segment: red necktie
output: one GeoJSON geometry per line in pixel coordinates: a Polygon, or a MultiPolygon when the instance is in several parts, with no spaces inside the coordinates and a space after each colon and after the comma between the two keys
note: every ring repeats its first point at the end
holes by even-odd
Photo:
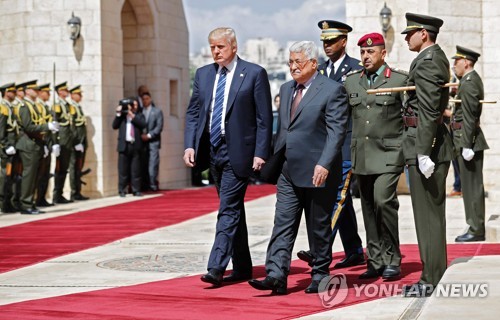
{"type": "Polygon", "coordinates": [[[292,102],[290,116],[290,120],[293,120],[295,115],[295,113],[301,100],[302,100],[302,92],[305,87],[301,84],[299,84],[296,88],[296,93],[294,98],[292,102]]]}

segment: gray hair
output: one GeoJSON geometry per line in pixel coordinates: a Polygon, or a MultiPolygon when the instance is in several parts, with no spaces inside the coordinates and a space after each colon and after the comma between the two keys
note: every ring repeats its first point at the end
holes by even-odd
{"type": "Polygon", "coordinates": [[[217,40],[223,38],[227,40],[228,44],[234,47],[238,46],[237,45],[236,35],[234,29],[233,29],[229,27],[220,27],[213,30],[209,33],[208,38],[209,42],[212,40],[217,40]]]}
{"type": "Polygon", "coordinates": [[[291,45],[289,49],[290,54],[291,53],[299,53],[304,52],[304,53],[308,59],[318,60],[318,49],[314,42],[310,41],[298,41],[291,45]]]}

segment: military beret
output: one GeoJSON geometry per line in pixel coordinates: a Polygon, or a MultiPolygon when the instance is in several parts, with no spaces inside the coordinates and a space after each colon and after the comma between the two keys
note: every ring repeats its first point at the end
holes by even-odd
{"type": "Polygon", "coordinates": [[[385,42],[383,37],[381,34],[377,33],[370,33],[361,37],[358,42],[358,46],[362,47],[381,46],[385,46],[385,42]]]}
{"type": "Polygon", "coordinates": [[[81,85],[78,85],[74,87],[70,89],[69,88],[69,92],[73,94],[74,93],[79,93],[83,92],[81,90],[81,85]]]}
{"type": "Polygon", "coordinates": [[[46,91],[50,92],[50,83],[47,83],[45,84],[37,86],[40,88],[38,89],[42,91],[46,91]]]}
{"type": "Polygon", "coordinates": [[[63,82],[61,83],[56,85],[55,88],[56,91],[61,90],[68,90],[67,82],[63,82]]]}
{"type": "Polygon", "coordinates": [[[0,92],[2,92],[3,93],[7,91],[14,92],[16,91],[16,88],[15,83],[7,83],[0,87],[0,92]]]}
{"type": "Polygon", "coordinates": [[[456,51],[455,55],[450,59],[462,59],[462,58],[470,60],[475,62],[476,61],[477,61],[480,56],[480,54],[474,51],[464,47],[456,45],[456,51]]]}
{"type": "Polygon", "coordinates": [[[414,30],[425,29],[432,32],[439,33],[439,29],[444,24],[443,20],[435,17],[424,15],[412,13],[407,12],[405,16],[407,21],[407,25],[406,29],[401,33],[404,34],[408,33],[414,30]]]}
{"type": "Polygon", "coordinates": [[[338,21],[330,20],[323,20],[318,22],[318,26],[322,31],[320,36],[320,40],[323,41],[332,40],[340,36],[345,36],[352,31],[352,27],[344,23],[338,21]]]}

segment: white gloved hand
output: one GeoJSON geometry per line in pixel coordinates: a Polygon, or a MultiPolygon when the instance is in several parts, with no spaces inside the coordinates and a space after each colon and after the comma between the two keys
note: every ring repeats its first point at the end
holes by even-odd
{"type": "Polygon", "coordinates": [[[427,179],[431,176],[434,171],[435,165],[433,161],[431,160],[429,156],[425,155],[417,154],[419,168],[422,173],[427,179]]]}
{"type": "Polygon", "coordinates": [[[59,157],[60,153],[60,145],[58,144],[54,144],[52,147],[52,153],[56,156],[54,157],[59,157]]]}
{"type": "Polygon", "coordinates": [[[468,148],[463,148],[462,151],[462,155],[464,159],[464,160],[468,161],[472,160],[475,154],[473,150],[468,148]]]}
{"type": "Polygon", "coordinates": [[[58,132],[60,127],[59,123],[55,121],[51,121],[53,122],[49,122],[48,125],[49,130],[53,132],[58,132]]]}
{"type": "Polygon", "coordinates": [[[49,148],[46,146],[44,146],[44,153],[43,158],[46,158],[49,154],[49,148]]]}
{"type": "Polygon", "coordinates": [[[76,145],[75,145],[74,149],[77,151],[84,152],[84,147],[81,143],[76,145]]]}
{"type": "Polygon", "coordinates": [[[13,146],[9,146],[5,151],[7,155],[12,155],[16,154],[16,150],[13,146]]]}

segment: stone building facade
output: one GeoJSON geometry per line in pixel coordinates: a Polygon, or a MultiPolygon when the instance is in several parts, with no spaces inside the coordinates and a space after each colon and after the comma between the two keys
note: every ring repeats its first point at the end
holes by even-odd
{"type": "Polygon", "coordinates": [[[111,129],[111,125],[118,102],[122,97],[135,95],[138,85],[146,84],[150,90],[156,105],[162,109],[165,119],[162,140],[160,174],[160,188],[171,188],[187,186],[190,174],[182,162],[184,115],[189,96],[189,62],[188,33],[182,0],[0,0],[0,80],[2,84],[12,81],[19,82],[38,78],[39,83],[53,82],[53,67],[56,66],[56,82],[68,81],[70,86],[81,84],[84,98],[82,104],[88,119],[88,136],[90,141],[85,167],[93,170],[84,179],[87,183],[82,193],[93,197],[109,196],[117,193],[117,132],[111,129]],[[71,18],[72,12],[82,20],[81,35],[75,42],[70,41],[66,22],[71,18]]]}
{"type": "MultiPolygon", "coordinates": [[[[409,51],[403,35],[399,34],[406,26],[405,13],[410,12],[425,14],[439,17],[445,21],[437,40],[449,58],[455,53],[455,45],[461,45],[476,50],[482,54],[475,68],[483,78],[486,100],[500,100],[500,75],[497,63],[500,59],[500,24],[495,22],[500,13],[500,2],[496,0],[377,0],[370,1],[362,0],[346,0],[346,20],[353,28],[353,32],[349,36],[349,54],[355,57],[359,57],[359,52],[356,44],[359,37],[366,33],[373,32],[382,32],[379,14],[385,2],[392,12],[391,27],[388,31],[386,37],[389,53],[387,61],[392,66],[407,70],[416,53],[409,51]]],[[[485,151],[484,171],[485,187],[490,197],[496,200],[500,199],[500,139],[496,136],[496,132],[500,132],[500,110],[497,104],[484,104],[481,125],[491,150],[485,151]]]]}

